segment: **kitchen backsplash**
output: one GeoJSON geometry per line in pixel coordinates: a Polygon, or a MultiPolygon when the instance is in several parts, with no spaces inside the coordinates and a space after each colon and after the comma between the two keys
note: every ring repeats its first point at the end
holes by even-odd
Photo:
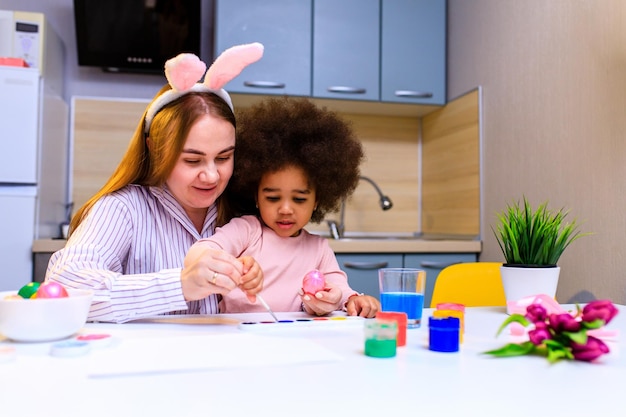
{"type": "MultiPolygon", "coordinates": [[[[409,114],[401,111],[382,114],[371,114],[340,111],[341,115],[352,124],[365,149],[366,158],[362,166],[362,174],[372,179],[393,202],[393,208],[384,212],[380,207],[378,195],[374,187],[362,180],[346,205],[345,226],[347,232],[360,232],[423,233],[429,236],[474,238],[480,235],[480,121],[479,109],[480,90],[476,89],[425,115],[409,114]]],[[[129,100],[77,97],[72,102],[73,120],[72,132],[73,146],[72,196],[75,208],[79,207],[102,186],[117,165],[147,104],[146,100],[129,100]]],[[[328,226],[324,223],[308,225],[310,230],[328,232],[328,226]]],[[[246,96],[233,95],[234,105],[243,106],[248,102],[246,96]]],[[[327,218],[339,220],[338,213],[332,213],[327,218]]]]}
{"type": "MultiPolygon", "coordinates": [[[[341,113],[352,125],[365,148],[366,159],[362,166],[362,175],[370,177],[393,202],[393,208],[387,211],[380,210],[378,195],[372,185],[362,180],[352,197],[348,201],[346,207],[346,231],[399,232],[419,232],[419,118],[415,116],[370,115],[341,113]]],[[[73,164],[72,195],[75,209],[79,207],[102,186],[117,165],[123,154],[148,101],[99,98],[76,98],[72,102],[73,120],[73,164]]],[[[310,229],[328,231],[324,223],[319,225],[310,225],[310,229]]],[[[338,215],[329,215],[328,218],[338,218],[338,215]]]]}

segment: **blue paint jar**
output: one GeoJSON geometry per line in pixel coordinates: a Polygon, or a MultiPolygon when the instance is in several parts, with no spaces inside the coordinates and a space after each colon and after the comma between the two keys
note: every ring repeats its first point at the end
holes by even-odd
{"type": "Polygon", "coordinates": [[[429,317],[429,349],[433,351],[444,352],[455,352],[459,351],[459,340],[460,322],[459,318],[453,317],[429,317]]]}

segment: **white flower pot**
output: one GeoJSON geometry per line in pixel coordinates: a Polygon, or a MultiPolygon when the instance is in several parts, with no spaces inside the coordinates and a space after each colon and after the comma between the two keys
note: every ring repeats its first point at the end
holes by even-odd
{"type": "Polygon", "coordinates": [[[503,265],[500,269],[507,305],[507,313],[511,313],[509,306],[510,302],[514,302],[526,297],[545,294],[554,299],[556,295],[557,288],[560,271],[560,267],[521,267],[507,266],[503,265]]]}

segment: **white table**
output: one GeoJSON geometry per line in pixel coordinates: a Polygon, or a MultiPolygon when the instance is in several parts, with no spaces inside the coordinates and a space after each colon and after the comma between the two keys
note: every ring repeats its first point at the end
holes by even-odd
{"type": "MultiPolygon", "coordinates": [[[[50,343],[22,344],[1,341],[0,345],[9,344],[17,348],[17,359],[7,363],[0,363],[0,408],[2,416],[165,416],[169,417],[192,416],[404,416],[581,416],[585,415],[624,416],[623,396],[626,377],[624,332],[626,328],[626,308],[618,306],[621,311],[608,328],[620,331],[616,342],[610,344],[611,352],[595,364],[565,361],[550,365],[543,357],[495,358],[483,355],[483,351],[503,345],[509,338],[507,331],[496,340],[495,332],[506,316],[503,308],[469,308],[466,312],[466,333],[459,353],[441,353],[429,351],[427,322],[422,328],[408,330],[407,347],[398,348],[397,357],[384,359],[370,358],[363,354],[363,329],[359,326],[347,326],[343,329],[303,328],[272,332],[244,332],[232,324],[208,324],[138,323],[116,324],[88,323],[82,332],[110,333],[116,341],[111,347],[94,350],[87,355],[71,358],[58,358],[48,355],[50,343]],[[293,343],[308,343],[335,356],[334,360],[286,365],[213,368],[191,371],[160,372],[117,376],[92,376],[94,358],[133,343],[146,346],[146,355],[160,351],[159,342],[196,337],[203,341],[234,337],[240,335],[252,342],[244,350],[257,362],[275,355],[262,351],[268,339],[280,341],[283,350],[293,343]]],[[[201,350],[183,346],[172,357],[199,359],[203,355],[212,355],[212,348],[205,343],[201,350]]],[[[266,314],[224,315],[219,318],[256,321],[268,319],[266,314]]],[[[294,318],[302,315],[291,313],[278,313],[279,318],[294,318]]],[[[118,362],[130,367],[129,359],[121,356],[118,362]]],[[[214,317],[195,317],[195,320],[212,320],[214,317]]],[[[423,316],[429,317],[432,310],[426,309],[423,316]]]]}

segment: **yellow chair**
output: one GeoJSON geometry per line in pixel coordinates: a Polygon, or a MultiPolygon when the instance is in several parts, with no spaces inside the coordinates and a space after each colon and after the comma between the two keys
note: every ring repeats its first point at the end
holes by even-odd
{"type": "Polygon", "coordinates": [[[501,262],[470,262],[450,265],[440,272],[435,282],[431,304],[431,308],[436,308],[437,304],[447,302],[463,304],[468,307],[477,306],[506,306],[506,301],[500,271],[501,262]]]}

